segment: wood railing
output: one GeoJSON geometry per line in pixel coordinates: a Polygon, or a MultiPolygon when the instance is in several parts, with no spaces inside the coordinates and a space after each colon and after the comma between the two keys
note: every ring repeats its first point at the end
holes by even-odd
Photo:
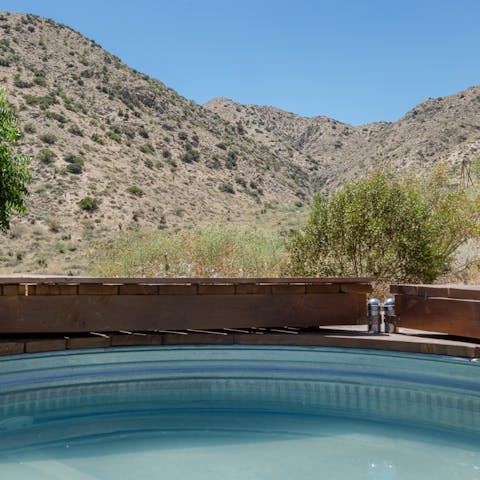
{"type": "Polygon", "coordinates": [[[434,332],[441,332],[453,335],[480,339],[480,286],[438,285],[391,285],[391,293],[395,293],[396,301],[396,312],[399,316],[398,326],[434,332]]]}
{"type": "Polygon", "coordinates": [[[228,278],[179,278],[175,279],[60,277],[24,277],[0,277],[0,334],[103,332],[130,330],[140,331],[151,330],[234,328],[251,327],[305,327],[327,325],[366,324],[366,296],[372,289],[371,278],[262,278],[250,279],[228,278]]]}

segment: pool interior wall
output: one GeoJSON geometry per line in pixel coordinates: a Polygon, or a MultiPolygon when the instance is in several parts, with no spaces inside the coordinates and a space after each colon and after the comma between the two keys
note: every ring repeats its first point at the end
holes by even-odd
{"type": "MultiPolygon", "coordinates": [[[[130,416],[141,416],[148,413],[168,414],[214,412],[218,413],[300,415],[345,418],[363,421],[409,425],[480,438],[480,362],[470,359],[364,350],[314,347],[187,346],[183,347],[146,347],[72,351],[3,357],[0,362],[0,450],[59,440],[55,435],[64,439],[94,433],[104,418],[129,412],[130,416]],[[67,420],[77,419],[67,430],[52,429],[51,439],[48,426],[67,420]],[[96,417],[95,425],[84,419],[96,417]]],[[[118,428],[124,429],[137,428],[133,422],[118,428]]]]}

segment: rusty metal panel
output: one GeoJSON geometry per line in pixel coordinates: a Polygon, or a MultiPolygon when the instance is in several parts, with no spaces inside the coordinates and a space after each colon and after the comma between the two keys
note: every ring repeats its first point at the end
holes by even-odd
{"type": "Polygon", "coordinates": [[[204,329],[246,327],[254,326],[261,327],[340,325],[362,324],[366,322],[365,314],[366,307],[365,294],[336,294],[240,295],[114,295],[4,296],[0,298],[0,334],[44,332],[48,333],[132,330],[169,329],[204,329]]]}
{"type": "Polygon", "coordinates": [[[475,300],[444,298],[426,297],[406,295],[398,295],[400,298],[400,308],[399,312],[400,316],[399,326],[409,328],[437,332],[442,332],[463,337],[480,338],[480,300],[475,300]]]}

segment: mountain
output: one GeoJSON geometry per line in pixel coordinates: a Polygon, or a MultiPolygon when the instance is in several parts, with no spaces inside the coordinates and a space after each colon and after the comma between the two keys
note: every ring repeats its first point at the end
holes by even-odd
{"type": "Polygon", "coordinates": [[[317,190],[335,188],[347,179],[357,177],[375,161],[390,161],[394,169],[415,165],[424,170],[439,160],[454,163],[477,156],[480,145],[480,89],[476,87],[448,98],[425,101],[395,123],[374,123],[356,127],[325,117],[306,118],[271,107],[239,104],[223,98],[214,99],[203,106],[186,99],[159,81],[132,69],[94,42],[68,27],[39,16],[0,13],[0,85],[17,112],[24,135],[19,151],[33,157],[28,214],[13,218],[11,232],[0,240],[0,272],[84,273],[88,267],[86,256],[99,240],[114,238],[126,230],[177,229],[207,222],[230,221],[252,221],[284,224],[286,216],[296,217],[317,190]]]}
{"type": "Polygon", "coordinates": [[[380,122],[357,126],[348,125],[326,117],[306,118],[271,107],[239,104],[224,98],[215,98],[204,106],[232,123],[241,123],[249,136],[257,141],[269,146],[279,155],[290,155],[300,167],[309,171],[313,188],[336,187],[346,180],[356,178],[373,162],[389,163],[394,168],[416,168],[421,171],[432,167],[435,163],[444,162],[453,165],[461,165],[462,161],[471,161],[480,157],[480,87],[472,87],[465,91],[445,98],[429,99],[417,106],[396,122],[380,122]]]}

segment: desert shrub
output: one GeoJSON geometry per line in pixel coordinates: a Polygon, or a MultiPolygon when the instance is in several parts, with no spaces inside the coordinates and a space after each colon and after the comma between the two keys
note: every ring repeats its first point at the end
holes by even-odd
{"type": "Polygon", "coordinates": [[[91,135],[91,140],[99,144],[104,145],[105,145],[105,141],[103,137],[99,134],[97,133],[95,133],[91,135]]]}
{"type": "Polygon", "coordinates": [[[149,135],[147,131],[144,127],[140,127],[140,129],[138,131],[139,135],[144,138],[149,138],[149,135]]]}
{"type": "Polygon", "coordinates": [[[181,156],[181,160],[186,163],[191,163],[196,162],[199,160],[200,156],[200,152],[194,149],[189,149],[191,150],[187,150],[187,152],[181,156]]]}
{"type": "Polygon", "coordinates": [[[150,143],[146,143],[139,146],[139,149],[142,153],[149,154],[153,155],[155,152],[155,148],[150,143]]]}
{"type": "Polygon", "coordinates": [[[162,154],[163,158],[167,159],[171,158],[171,153],[169,149],[164,148],[162,151],[162,154]]]}
{"type": "Polygon", "coordinates": [[[23,128],[24,132],[31,134],[37,133],[36,132],[36,126],[32,123],[26,123],[23,128]]]}
{"type": "Polygon", "coordinates": [[[292,234],[288,247],[291,256],[288,271],[290,275],[313,276],[357,276],[372,275],[385,282],[431,282],[450,271],[455,253],[460,245],[479,233],[480,200],[451,183],[445,170],[440,169],[427,178],[418,179],[413,177],[393,178],[392,172],[376,171],[355,182],[348,183],[327,197],[315,196],[307,226],[292,234]]]}
{"type": "Polygon", "coordinates": [[[49,164],[53,162],[56,157],[56,155],[53,151],[48,148],[45,148],[41,149],[38,155],[38,160],[43,163],[45,164],[49,164]]]}
{"type": "Polygon", "coordinates": [[[188,134],[184,131],[180,131],[178,134],[178,138],[183,141],[187,140],[188,138],[188,134]]]}
{"type": "Polygon", "coordinates": [[[66,162],[72,164],[78,164],[83,165],[85,160],[83,156],[81,155],[76,155],[72,153],[69,153],[64,156],[65,163],[66,162]]]}
{"type": "Polygon", "coordinates": [[[56,134],[55,136],[53,133],[47,133],[43,134],[39,137],[41,141],[45,143],[50,145],[54,144],[57,140],[56,134]]]}
{"type": "Polygon", "coordinates": [[[66,123],[67,121],[66,117],[63,115],[55,112],[47,111],[45,114],[46,117],[50,119],[52,119],[62,124],[66,123]]]}
{"type": "Polygon", "coordinates": [[[47,110],[51,106],[59,102],[54,95],[50,94],[45,96],[39,97],[32,95],[24,95],[24,100],[27,105],[31,105],[38,106],[43,110],[47,110]]]}
{"type": "Polygon", "coordinates": [[[114,131],[111,130],[107,132],[106,135],[113,140],[118,143],[122,143],[122,135],[114,131]]]}
{"type": "Polygon", "coordinates": [[[223,142],[219,142],[221,143],[216,144],[216,147],[223,150],[227,150],[227,145],[223,142]]]}
{"type": "Polygon", "coordinates": [[[143,189],[135,185],[133,185],[127,188],[127,192],[131,194],[132,195],[139,197],[143,196],[145,193],[143,189]]]}
{"type": "Polygon", "coordinates": [[[22,78],[16,77],[14,79],[14,86],[18,88],[24,89],[25,88],[31,88],[33,85],[33,83],[20,79],[22,78]]]}
{"type": "Polygon", "coordinates": [[[247,186],[246,180],[242,177],[239,176],[235,178],[235,182],[239,185],[244,188],[248,187],[247,186]]]}
{"type": "Polygon", "coordinates": [[[144,165],[148,168],[153,168],[154,164],[152,160],[150,159],[148,159],[144,161],[144,165]]]}
{"type": "Polygon", "coordinates": [[[237,165],[237,161],[238,153],[235,151],[229,151],[225,163],[226,168],[231,169],[235,169],[237,165]]]}
{"type": "Polygon", "coordinates": [[[171,158],[167,158],[166,161],[166,163],[170,166],[170,170],[173,172],[175,172],[177,168],[177,164],[175,160],[171,158]]]}
{"type": "Polygon", "coordinates": [[[80,174],[83,172],[83,168],[82,164],[76,163],[71,163],[67,165],[66,170],[68,173],[75,174],[80,174]]]}
{"type": "Polygon", "coordinates": [[[98,209],[100,203],[98,199],[94,197],[86,196],[80,200],[78,205],[80,209],[85,211],[92,212],[98,209]]]}
{"type": "Polygon", "coordinates": [[[81,137],[83,136],[83,132],[78,125],[72,125],[68,130],[68,132],[76,136],[80,136],[81,137]]]}
{"type": "Polygon", "coordinates": [[[232,184],[227,182],[224,182],[219,185],[219,190],[224,193],[234,194],[235,192],[234,188],[232,184]]]}

